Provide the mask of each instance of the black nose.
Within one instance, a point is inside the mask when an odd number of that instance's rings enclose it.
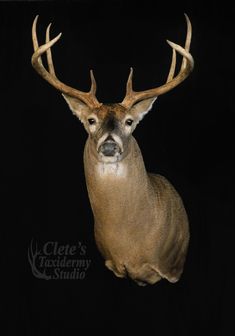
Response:
[[[114,137],[113,139],[112,135],[108,135],[108,136],[105,141],[109,141],[107,140],[112,141],[114,142]]]
[[[103,155],[108,156],[114,156],[118,149],[117,144],[113,141],[109,141],[105,142],[101,145],[100,150]]]

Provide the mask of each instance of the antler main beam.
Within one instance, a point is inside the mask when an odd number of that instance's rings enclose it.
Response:
[[[192,56],[189,51],[190,47],[192,32],[192,28],[191,23],[187,15],[185,14],[187,25],[187,34],[184,48],[179,45],[167,40],[167,43],[172,47],[172,61],[166,83],[160,86],[155,88],[137,92],[133,90],[132,80],[133,76],[133,69],[131,68],[126,87],[126,93],[125,97],[121,103],[125,108],[129,108],[139,101],[145,99],[159,96],[173,89],[186,79],[194,67],[194,61]],[[55,73],[52,56],[51,48],[60,38],[62,34],[58,34],[54,39],[50,40],[50,30],[51,24],[47,27],[45,44],[39,46],[36,31],[38,16],[36,16],[33,23],[32,30],[32,37],[34,49],[34,53],[31,60],[33,66],[40,76],[61,92],[72,97],[80,99],[91,108],[99,108],[102,104],[97,99],[95,95],[96,93],[96,82],[92,70],[90,70],[91,82],[91,88],[89,92],[84,92],[73,88],[65,84],[58,79]],[[176,62],[176,52],[183,56],[183,58],[180,71],[178,75],[174,77]],[[41,56],[46,52],[49,71],[44,67]]]
[[[96,91],[96,82],[92,70],[90,70],[91,82],[91,88],[89,92],[80,91],[69,86],[61,82],[56,76],[53,63],[52,57],[51,48],[61,37],[62,33],[58,34],[54,39],[50,40],[50,32],[51,22],[48,26],[46,32],[46,43],[40,46],[39,47],[36,31],[36,27],[38,18],[38,14],[34,20],[32,27],[32,38],[33,42],[34,52],[31,59],[32,65],[39,75],[48,82],[54,87],[63,93],[75,98],[77,98],[81,100],[91,108],[96,108],[102,105],[97,99],[95,95]],[[48,66],[49,71],[47,71],[42,62],[41,56],[46,52],[47,56],[47,60]]]
[[[191,23],[187,15],[185,14],[186,21],[187,25],[187,34],[186,38],[185,47],[183,48],[179,45],[167,40],[167,42],[172,48],[172,60],[171,65],[167,79],[166,83],[164,85],[151,89],[137,92],[133,90],[132,85],[133,69],[131,68],[126,87],[126,95],[124,99],[121,103],[124,107],[129,108],[135,103],[141,100],[149,98],[156,97],[165,93],[171,90],[177,86],[187,78],[190,73],[193,69],[194,65],[194,61],[192,56],[189,52],[191,40],[192,32],[192,28]],[[174,77],[176,61],[176,51],[183,56],[181,68],[179,74],[175,77]]]

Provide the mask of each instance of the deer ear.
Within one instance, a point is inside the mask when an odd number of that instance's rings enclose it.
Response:
[[[87,105],[77,98],[72,97],[66,94],[62,94],[62,95],[68,104],[73,114],[77,116],[80,120],[82,123],[83,121],[90,111],[90,109]]]
[[[152,108],[153,104],[157,98],[158,97],[153,97],[155,98],[150,98],[140,101],[133,105],[130,111],[130,113],[137,117],[138,117],[139,121],[143,119],[143,118],[148,112],[151,108]]]

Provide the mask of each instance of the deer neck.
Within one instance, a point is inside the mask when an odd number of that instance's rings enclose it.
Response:
[[[128,146],[125,157],[120,161],[116,163],[106,163],[100,162],[93,146],[92,142],[88,139],[85,147],[84,156],[84,164],[86,180],[89,197],[95,218],[95,220],[100,222],[117,220],[120,215],[120,205],[122,205],[122,214],[125,209],[128,213],[128,208],[132,208],[132,212],[143,202],[145,201],[149,190],[149,181],[140,149],[134,137],[131,137]]]

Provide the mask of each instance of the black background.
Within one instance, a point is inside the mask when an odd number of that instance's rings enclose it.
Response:
[[[233,266],[232,167],[233,154],[231,113],[233,104],[234,66],[234,38],[232,30],[234,15],[226,3],[200,6],[198,2],[189,2],[184,6],[145,1],[141,4],[125,1],[79,1],[81,2],[0,3],[1,129],[3,148],[1,152],[3,216],[1,227],[1,241],[2,317],[7,324],[7,335],[18,335],[23,330],[25,335],[67,335],[74,332],[78,335],[101,331],[108,335],[131,335],[138,331],[148,335],[198,335],[209,333],[216,335],[232,335],[233,319]],[[129,280],[118,279],[104,267],[103,260],[96,248],[93,233],[93,220],[85,185],[83,166],[83,150],[86,134],[82,126],[71,113],[59,93],[39,77],[31,66],[30,59],[32,54],[31,25],[36,14],[40,14],[38,25],[38,35],[42,44],[47,24],[52,21],[52,37],[62,31],[62,39],[52,48],[58,77],[63,81],[82,90],[89,90],[89,69],[93,67],[98,86],[97,98],[103,102],[118,102],[122,100],[130,65],[134,67],[134,86],[136,90],[142,90],[162,84],[166,78],[170,63],[171,51],[165,40],[169,39],[183,45],[186,30],[183,12],[189,14],[193,27],[192,53],[195,59],[195,69],[189,78],[174,90],[159,98],[151,112],[146,116],[134,134],[142,150],[147,169],[164,175],[171,181],[183,198],[190,220],[191,238],[188,256],[182,278],[177,284],[171,284],[164,280],[153,286],[139,287]],[[27,257],[27,250],[32,237],[40,246],[48,241],[57,241],[62,244],[73,244],[80,240],[87,246],[87,254],[92,262],[84,280],[70,280],[46,281],[33,277]]]

